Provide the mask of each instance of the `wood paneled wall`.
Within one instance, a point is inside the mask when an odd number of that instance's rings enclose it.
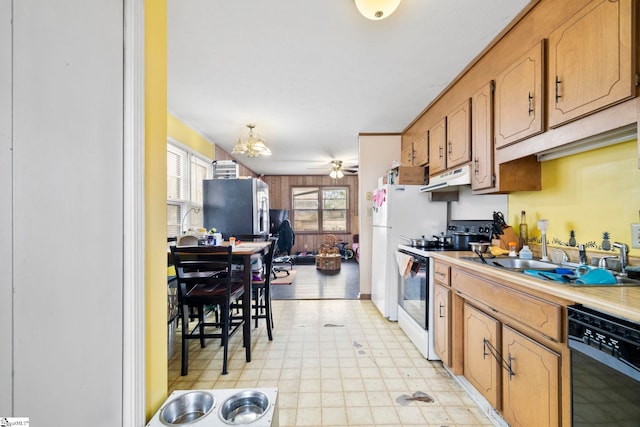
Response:
[[[290,218],[293,219],[293,214],[291,211],[291,187],[308,186],[349,186],[349,209],[350,213],[349,224],[349,232],[342,234],[335,234],[337,238],[353,244],[353,234],[358,234],[358,220],[357,216],[358,208],[358,177],[349,175],[337,180],[332,179],[328,176],[320,175],[285,175],[264,176],[263,179],[269,186],[270,200],[270,207],[273,209],[286,209],[290,211]],[[318,250],[323,241],[323,234],[312,234],[296,232],[296,242],[292,252],[313,251]]]

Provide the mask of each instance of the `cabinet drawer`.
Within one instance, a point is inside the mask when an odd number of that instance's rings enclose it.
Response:
[[[435,281],[446,286],[450,286],[450,265],[435,261],[434,264],[434,277]]]
[[[474,277],[458,270],[452,269],[452,284],[454,288],[499,312],[504,314],[558,342],[562,342],[562,307],[558,305],[496,283]]]

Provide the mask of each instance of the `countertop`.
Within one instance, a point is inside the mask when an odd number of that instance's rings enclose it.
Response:
[[[640,323],[640,287],[607,286],[603,287],[580,287],[539,279],[521,273],[500,269],[464,259],[463,258],[476,256],[472,251],[434,251],[425,253],[436,260],[441,260],[455,266],[471,268],[476,271],[509,281],[517,282],[520,286],[572,301],[615,315]]]

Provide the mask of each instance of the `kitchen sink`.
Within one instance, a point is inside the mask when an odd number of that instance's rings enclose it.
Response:
[[[504,269],[525,274],[525,270],[532,275],[544,280],[556,281],[570,286],[583,287],[613,287],[617,286],[621,287],[640,286],[640,279],[625,277],[616,277],[617,283],[613,284],[580,284],[574,282],[575,278],[574,271],[576,269],[571,266],[557,264],[543,261],[514,258],[503,258],[505,257],[492,258],[485,256],[486,265],[491,267]],[[479,257],[464,257],[462,259],[478,263],[482,263]]]
[[[562,266],[557,264],[535,260],[515,258],[491,258],[484,256],[488,266],[492,266],[500,268],[505,268],[514,271],[521,272],[528,269],[547,271],[554,271],[558,268],[562,268]],[[467,257],[466,260],[474,261],[479,263],[483,262],[477,257]]]

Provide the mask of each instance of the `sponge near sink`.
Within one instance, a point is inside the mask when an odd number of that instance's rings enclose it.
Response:
[[[489,248],[490,253],[494,256],[507,255],[509,254],[509,251],[497,246],[493,245],[492,244]]]

